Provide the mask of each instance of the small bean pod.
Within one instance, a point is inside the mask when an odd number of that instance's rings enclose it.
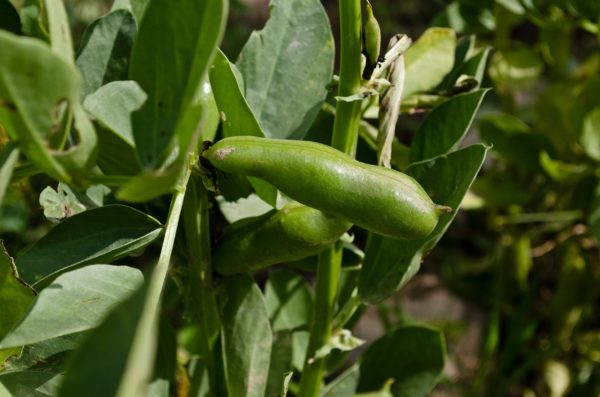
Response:
[[[359,226],[379,234],[400,239],[417,239],[426,237],[434,229],[441,213],[448,212],[449,208],[435,205],[422,187],[412,178],[400,172],[359,162],[341,152],[326,145],[303,141],[269,139],[245,136],[224,138],[203,152],[203,158],[216,168],[222,171],[256,177],[266,180],[292,199],[323,212],[343,218]]]
[[[364,49],[367,57],[367,61],[371,67],[378,62],[381,46],[381,32],[379,24],[374,15],[370,2],[367,2],[366,7],[366,11],[367,15],[364,27]]]
[[[247,272],[252,272],[275,264],[299,260],[317,254],[330,246],[337,240],[351,227],[350,223],[334,216],[327,215],[320,211],[297,203],[289,203],[279,210],[273,210],[261,216],[242,220],[232,224],[227,230],[213,252],[213,265],[216,272],[225,275]]]

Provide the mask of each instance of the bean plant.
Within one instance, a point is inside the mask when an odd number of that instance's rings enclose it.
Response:
[[[484,161],[488,145],[462,142],[488,90],[480,88],[490,48],[477,44],[473,36],[458,39],[452,28],[430,28],[414,40],[402,34],[382,38],[377,21],[377,1],[339,0],[339,44],[337,51],[328,17],[318,0],[271,0],[269,19],[263,29],[252,33],[234,64],[220,48],[228,13],[228,0],[116,0],[110,11],[87,26],[75,50],[63,1],[53,0],[0,1],[0,230],[5,241],[0,249],[0,396],[301,396],[426,396],[441,379],[446,355],[443,333],[425,324],[406,323],[367,343],[351,332],[368,308],[390,298],[418,272],[422,262],[448,229]],[[419,124],[415,135],[401,141],[395,133],[399,117]],[[340,69],[333,75],[337,52]],[[33,214],[24,225],[23,211]]]
[[[467,300],[477,299],[487,316],[479,368],[463,394],[494,396],[518,395],[593,396],[600,392],[598,301],[599,263],[599,174],[600,100],[598,56],[600,3],[596,1],[571,0],[567,1],[542,1],[452,2],[436,21],[462,30],[464,34],[477,32],[479,37],[495,47],[488,74],[495,93],[488,103],[493,110],[478,120],[478,127],[483,140],[493,145],[486,174],[473,184],[467,229],[477,228],[479,236],[468,254],[447,246],[444,252],[448,260],[441,268],[450,284]],[[464,17],[452,20],[451,15],[457,12]]]

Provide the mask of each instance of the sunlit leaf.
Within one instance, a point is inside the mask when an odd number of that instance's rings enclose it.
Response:
[[[332,78],[334,55],[334,42],[327,15],[319,0],[272,0],[270,4],[270,17],[263,30],[252,33],[240,54],[237,64],[244,78],[245,95],[251,108],[267,137],[300,139],[305,135],[321,106],[327,93],[326,87]]]

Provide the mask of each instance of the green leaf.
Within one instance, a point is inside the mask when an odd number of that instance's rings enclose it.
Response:
[[[111,10],[112,11],[120,9],[125,9],[130,11],[135,18],[138,25],[139,25],[142,19],[148,3],[151,0],[115,0],[115,1]]]
[[[12,372],[23,371],[29,369],[39,371],[53,372],[57,374],[63,372],[63,366],[68,353],[76,347],[85,333],[78,333],[76,334],[66,335],[30,345],[24,347],[20,356],[16,357],[12,357],[6,362],[5,371]]]
[[[553,150],[548,152],[553,155],[557,153],[564,158],[569,158],[573,153],[572,149],[573,143],[578,142],[583,126],[585,113],[584,98],[577,96],[576,88],[571,84],[567,82],[562,82],[550,86],[542,92],[538,94],[535,106],[535,132],[545,137],[551,141],[553,145]],[[566,145],[565,142],[571,142]]]
[[[430,28],[424,32],[422,36],[408,49],[405,55],[405,82],[403,96],[405,98],[415,93],[427,90],[436,86],[441,82],[445,75],[451,71],[454,63],[454,54],[456,43],[456,36],[453,30],[445,28]]]
[[[15,34],[21,34],[21,23],[19,15],[14,7],[9,0],[0,0],[0,29],[8,31]]]
[[[231,64],[222,51],[217,50],[213,64],[210,70],[210,80],[217,105],[221,115],[224,137],[244,135],[263,137],[265,135],[248,104],[242,92],[243,86],[243,81],[238,80],[239,77],[235,70],[235,65]]]
[[[12,258],[8,254],[1,239],[0,241],[0,305],[3,309],[0,313],[0,339],[4,337],[15,325],[27,311],[27,309],[33,300],[35,294],[33,290],[20,280]],[[12,350],[0,350],[0,369],[5,359],[5,358],[14,353],[19,353]]]
[[[17,267],[23,279],[28,282],[43,285],[64,271],[83,266],[90,263],[109,262],[136,252],[158,238],[162,231],[160,223],[153,218],[135,209],[121,205],[111,205],[92,209],[66,219],[52,229],[34,245],[17,258]]]
[[[271,15],[263,30],[253,32],[240,54],[237,64],[244,78],[245,86],[245,95],[252,110],[256,116],[267,137],[302,139],[316,116],[325,98],[327,91],[326,86],[330,83],[333,71],[334,53],[334,42],[327,15],[319,0],[272,0],[270,4]]]
[[[462,67],[468,58],[472,57],[475,50],[476,38],[474,35],[469,35],[458,39],[454,53],[454,65],[452,71],[448,74],[445,77],[439,88],[444,89],[448,89],[452,87],[460,75],[457,70]]]
[[[15,142],[10,142],[0,149],[0,207],[1,207],[5,194],[10,183],[14,168],[18,160],[19,154],[18,146]]]
[[[454,209],[453,213],[441,215],[437,226],[429,236],[420,240],[397,240],[370,233],[366,248],[364,262],[359,279],[359,294],[364,303],[377,303],[388,297],[409,281],[419,269],[422,256],[432,248],[443,235],[456,215],[463,198],[481,168],[488,148],[480,144],[476,144],[455,152],[426,161],[412,165],[405,172],[417,180],[424,188],[436,204],[445,205]]]
[[[141,168],[137,159],[131,123],[131,114],[140,108],[146,100],[146,95],[135,81],[115,81],[105,85],[86,97],[83,106],[94,119],[103,127],[98,130],[99,148],[99,166],[106,172],[111,174],[126,175],[137,174]]]
[[[101,124],[116,134],[124,141],[131,146],[134,147],[134,141],[131,123],[131,114],[142,106],[146,100],[147,96],[135,81],[114,81],[102,86],[98,90],[87,96],[84,102],[84,108]]]
[[[492,11],[494,7],[484,7],[474,6],[473,2],[468,3],[463,0],[451,2],[441,13],[440,12],[432,22],[433,25],[440,26],[447,26],[452,28],[458,33],[477,31],[482,31],[485,33],[496,29],[496,18]]]
[[[73,182],[80,183],[84,172],[95,164],[96,135],[92,125],[86,117],[79,102],[79,78],[76,69],[56,55],[44,44],[38,40],[16,36],[6,32],[0,31],[0,106],[0,122],[12,138],[20,141],[20,148],[28,158],[50,176],[67,183]],[[61,152],[59,147],[52,147],[53,138],[62,134],[61,115],[64,104],[73,113],[77,144]]]
[[[132,125],[139,158],[143,167],[157,168],[164,163],[177,141],[184,142],[193,131],[189,131],[189,124],[197,124],[201,115],[196,113],[196,119],[191,121],[185,117],[203,81],[217,44],[221,38],[225,19],[227,15],[227,2],[217,1],[180,0],[175,8],[170,2],[158,1],[151,1],[146,8],[131,57],[129,74],[131,79],[137,81],[149,98],[142,108],[133,114]],[[180,150],[187,150],[187,143]]]
[[[600,161],[600,105],[586,115],[584,122],[582,133],[580,139],[581,145],[586,154],[595,161]]]
[[[293,346],[292,333],[284,331],[285,332],[275,332],[273,342],[271,353],[269,372],[265,394],[265,396],[277,396],[281,390],[283,381],[286,374],[292,370],[292,356]]]
[[[187,169],[185,173],[181,175],[178,181],[179,188],[175,191],[172,198],[168,216],[165,226],[165,236],[163,240],[158,261],[151,274],[146,288],[141,291],[143,301],[141,305],[140,314],[136,321],[135,331],[131,334],[127,330],[130,343],[127,354],[124,370],[118,375],[122,378],[119,382],[117,396],[136,397],[142,397],[147,395],[147,383],[151,381],[153,364],[156,358],[156,346],[159,334],[158,329],[163,291],[167,278],[178,226],[180,219],[186,191],[190,178],[191,170]],[[82,384],[80,390],[84,390]]]
[[[175,332],[167,319],[164,316],[160,318],[159,327],[158,343],[155,361],[154,373],[152,379],[149,383],[148,389],[146,397],[171,397],[170,392],[171,382],[175,380],[176,372],[178,370],[177,355],[177,340]]]
[[[488,90],[479,90],[455,96],[434,109],[426,118],[419,128],[411,145],[410,152],[410,161],[415,162],[433,158],[437,156],[445,154],[449,152],[457,146],[468,131],[481,104],[485,95]]]
[[[393,332],[373,342],[365,352],[360,363],[360,371],[357,392],[366,392],[380,390],[389,379],[394,379],[391,389],[394,397],[418,397],[428,395],[441,378],[444,364],[445,344],[441,333],[428,328],[416,326],[401,327]]]
[[[285,330],[290,330],[310,323],[310,320],[313,308],[313,299],[310,290],[303,277],[291,271],[284,269],[269,272],[269,278],[265,287],[265,299],[267,310],[272,326],[274,332]]]
[[[489,56],[491,49],[490,47],[486,47],[481,50],[475,55],[467,60],[457,71],[458,77],[462,75],[466,75],[471,76],[475,78],[479,84],[476,88],[479,88],[484,78],[485,73]]]
[[[63,274],[58,277],[36,297],[26,316],[22,320],[0,343],[0,348],[4,348],[22,346],[61,336],[89,330],[97,326],[111,310],[124,300],[142,285],[143,277],[140,270],[125,266],[101,265],[90,265]]]
[[[475,50],[475,39],[473,35],[468,38],[458,43],[455,54],[455,61],[453,70],[444,78],[440,88],[447,90],[451,89],[455,84],[458,78],[462,75],[471,76],[477,80],[478,84],[476,88],[479,88],[483,79],[491,49],[490,47]]]
[[[0,386],[4,386],[11,393],[7,396],[57,396],[58,388],[62,380],[63,366],[68,354],[78,345],[83,333],[63,336],[24,347],[20,356],[9,358],[0,376]],[[0,388],[0,395],[4,396]]]
[[[527,12],[526,7],[530,5],[531,3],[527,4],[526,2],[522,2],[519,0],[496,0],[496,3],[501,6],[505,8],[513,14],[518,15],[523,15]]]
[[[124,395],[116,394],[119,383],[122,379],[123,373],[118,370],[124,366],[123,361],[127,360],[128,350],[133,342],[132,337],[135,320],[139,319],[139,313],[142,303],[138,292],[127,301],[124,309],[119,308],[106,319],[114,322],[107,325],[103,323],[101,331],[95,331],[84,342],[84,347],[92,346],[92,356],[88,358],[80,348],[68,362],[68,365],[72,365],[77,369],[75,371],[67,369],[67,381],[68,385],[61,395],[76,395],[77,391],[86,395],[102,396],[104,392],[113,392],[105,395]],[[161,321],[160,334],[154,378],[144,389],[143,396],[168,396],[169,381],[175,373],[175,336],[166,321]],[[103,354],[100,349],[96,349],[96,343],[102,343],[110,340],[111,330],[121,337],[129,338],[130,345],[123,343],[111,344],[111,349],[116,348],[120,351],[112,351],[107,355]],[[103,376],[98,380],[100,387],[99,391],[88,391],[85,385],[92,384],[98,377],[94,375],[93,371],[99,369]],[[127,316],[127,309],[132,310],[132,314],[136,316],[131,322]],[[113,365],[117,366],[117,371],[113,370]]]
[[[271,211],[273,207],[269,205],[262,200],[255,194],[251,194],[246,198],[241,198],[234,202],[228,202],[221,196],[217,196],[216,200],[223,215],[229,223],[233,223],[242,219],[259,216]]]
[[[482,199],[485,206],[489,208],[503,208],[513,205],[524,205],[531,199],[534,193],[529,189],[528,182],[523,183],[515,178],[508,178],[505,172],[502,171],[494,173],[490,172],[483,176],[479,176],[474,182],[470,191]]]
[[[299,371],[302,371],[304,364],[306,360],[306,354],[308,347],[309,342],[310,332],[305,330],[301,330],[293,332],[292,337],[293,348],[292,355],[292,361],[293,367]]]
[[[151,171],[144,171],[127,181],[117,194],[117,198],[124,201],[141,203],[149,201],[159,196],[172,193],[175,190],[179,180],[187,165],[185,157],[180,157],[177,161],[172,164],[165,170]]]
[[[545,172],[556,182],[570,184],[576,184],[591,171],[587,164],[583,163],[573,164],[563,162],[552,158],[546,151],[540,153],[540,163]]]
[[[114,176],[118,178],[123,178],[123,181],[127,181],[130,177],[139,173],[141,169],[135,148],[124,140],[117,134],[101,126],[97,127],[98,143],[99,150],[97,162],[98,166],[107,177]],[[118,181],[115,185],[121,185]],[[103,182],[109,185],[111,183]]]
[[[143,78],[140,84],[149,84],[146,88],[149,98],[142,109],[133,115],[133,129],[139,157],[144,166],[159,165],[168,158],[171,163],[167,168],[151,170],[147,169],[125,184],[117,195],[119,199],[134,202],[143,202],[174,191],[183,175],[190,165],[188,154],[196,149],[197,141],[205,129],[214,128],[214,106],[206,90],[205,72],[222,34],[228,1],[212,1],[205,5],[192,4],[192,0],[183,0],[181,12],[188,6],[194,15],[199,13],[205,21],[200,24],[197,41],[191,32],[176,37],[169,35],[163,37],[150,29],[162,30],[162,7],[166,7],[169,13],[179,12],[164,3],[160,6],[150,6],[145,15],[148,33],[143,45],[146,50],[140,50],[139,64],[131,63],[130,75],[134,76],[138,74]],[[156,52],[155,56],[168,54],[185,59],[184,70],[175,71],[173,77],[183,79],[189,79],[186,87],[181,80],[173,83],[159,66],[166,63],[173,68],[176,63],[149,56],[142,51]],[[155,134],[167,131],[170,133],[169,143],[162,146],[156,144]],[[154,51],[154,39],[165,41],[164,46],[168,47],[180,43],[173,48],[163,48],[159,51]],[[186,49],[197,51],[193,66],[189,61],[189,54],[185,53]],[[176,140],[178,144],[178,154],[175,159],[168,145],[173,145]],[[160,64],[146,71],[144,62],[156,61]],[[140,134],[150,134],[152,139],[140,138]],[[148,115],[152,107],[162,111]],[[144,148],[140,149],[138,139],[144,139]],[[140,152],[148,152],[148,158],[140,158]],[[155,150],[160,151],[160,158],[149,152]],[[198,25],[197,21],[190,20],[189,25]],[[145,113],[149,118],[141,119]],[[173,127],[176,131],[164,129]],[[177,50],[175,54],[169,52]],[[194,18],[189,15],[185,18]]]
[[[5,397],[53,397],[57,396],[59,386],[63,376],[57,372],[30,370],[20,371],[0,374],[0,396]],[[10,394],[2,394],[2,392],[8,393]]]
[[[221,340],[223,347],[223,356],[227,386],[230,395],[242,397],[264,397],[267,383],[272,342],[272,334],[265,302],[260,290],[251,277],[244,275],[225,279],[223,285],[225,290],[226,298],[223,309]]]
[[[393,379],[388,379],[378,391],[376,391],[365,393],[356,394],[354,397],[393,397],[393,395],[391,391],[391,385],[392,385],[394,381]]]
[[[489,74],[492,79],[501,89],[517,89],[529,87],[536,82],[543,69],[543,64],[539,56],[532,51],[526,48],[520,48],[504,52],[498,51],[494,53],[490,62]]]
[[[83,395],[94,397],[119,396],[118,390],[123,378],[130,354],[134,345],[134,340],[143,309],[147,290],[145,284],[108,315],[101,324],[88,335],[70,357],[65,368],[65,376],[60,388],[60,397],[79,397]]]
[[[411,165],[406,172],[417,180],[425,189],[434,202],[451,207],[454,212],[442,215],[435,229],[427,238],[426,251],[430,251],[443,235],[457,214],[463,197],[469,189],[482,166],[489,147],[482,144],[474,144],[458,151],[423,162]],[[441,185],[439,181],[445,181]]]
[[[324,388],[321,393],[319,397],[345,397],[354,395],[358,381],[359,373],[359,369],[358,365],[354,365],[337,377]]]
[[[218,109],[219,109],[223,130],[223,137],[246,135],[262,137],[266,136],[249,106],[242,92],[243,88],[243,82],[241,77],[235,67],[220,50],[217,50],[213,64],[210,70],[210,79]],[[261,198],[270,204],[274,205],[277,197],[277,192],[275,188],[269,184],[261,180],[254,178],[247,178]]]
[[[70,64],[74,63],[74,53],[70,27],[63,1],[44,0],[44,10],[47,18],[49,35],[52,51],[65,61]]]
[[[542,172],[539,161],[539,153],[550,148],[550,144],[542,135],[533,133],[527,125],[519,119],[514,116],[507,114],[499,113],[497,114],[488,114],[482,117],[479,121],[479,126],[481,138],[492,146],[492,151],[497,155],[515,165],[536,172]]]
[[[82,38],[82,43],[77,55],[76,64],[83,78],[82,97],[84,98],[105,84],[114,81],[127,79],[129,59],[136,32],[136,25],[133,15],[127,10],[121,9],[112,12],[92,22],[86,29]]]
[[[47,30],[43,23],[42,0],[24,0],[20,10],[20,16],[23,33],[28,36],[37,38],[47,42],[49,41]]]

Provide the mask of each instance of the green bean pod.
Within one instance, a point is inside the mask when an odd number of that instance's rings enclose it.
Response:
[[[367,1],[366,8],[366,12],[367,14],[364,27],[364,45],[368,63],[372,66],[378,62],[381,46],[381,31],[377,19],[375,18],[371,4]]]
[[[216,272],[225,275],[247,272],[252,272],[275,264],[299,260],[316,254],[326,249],[336,241],[351,227],[350,223],[335,216],[327,215],[320,211],[303,205],[299,203],[289,203],[279,210],[273,210],[261,216],[242,220],[230,225],[226,232],[213,251],[213,265]]]
[[[204,151],[202,157],[213,166],[221,171],[246,175],[264,179],[294,200],[327,213],[344,218],[361,227],[382,235],[402,239],[417,239],[426,237],[436,226],[440,214],[449,211],[447,207],[435,205],[421,186],[412,178],[400,172],[359,162],[341,152],[326,145],[303,141],[269,139],[245,136],[224,138]]]

